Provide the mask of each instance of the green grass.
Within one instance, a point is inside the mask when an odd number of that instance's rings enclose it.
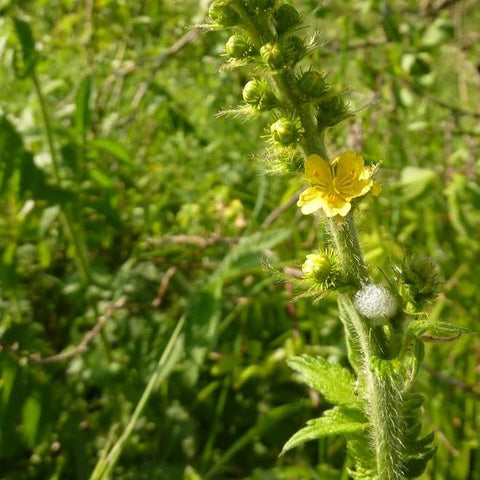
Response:
[[[11,1],[0,17],[0,321],[0,476],[1,480],[89,479],[102,452],[109,452],[125,430],[152,376],[169,373],[153,390],[125,444],[111,477],[123,480],[235,480],[346,480],[348,462],[341,439],[309,443],[277,458],[287,438],[329,406],[302,385],[285,363],[293,354],[316,353],[346,365],[346,351],[333,297],[314,305],[309,299],[291,300],[298,292],[287,282],[277,281],[263,264],[296,269],[325,236],[324,228],[287,204],[302,186],[296,178],[267,176],[263,160],[266,119],[247,122],[216,116],[219,111],[239,104],[245,81],[241,72],[220,72],[225,33],[201,33],[177,49],[170,48],[204,17],[199,2],[55,1]],[[352,147],[373,162],[381,161],[382,196],[362,203],[359,225],[365,256],[377,275],[392,260],[400,263],[406,251],[428,254],[438,264],[444,281],[441,294],[429,307],[430,316],[478,331],[480,272],[480,172],[478,3],[464,0],[435,12],[443,2],[319,2],[293,2],[305,15],[305,23],[321,31],[326,42],[312,54],[312,60],[339,89],[345,89],[356,116],[330,131],[328,149],[332,154]],[[436,433],[437,454],[422,478],[426,480],[480,480],[478,335],[468,335],[453,343],[433,343],[427,348],[426,365],[414,388],[426,396],[424,425]],[[24,38],[23,52],[14,29],[14,17],[30,24],[36,44],[35,77],[20,70],[33,51]],[[186,320],[177,344],[178,357],[167,373],[159,373],[158,362],[181,318]],[[52,150],[57,161],[58,179],[51,158]]]

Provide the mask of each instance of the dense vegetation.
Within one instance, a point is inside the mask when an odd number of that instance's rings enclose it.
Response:
[[[317,353],[346,365],[346,352],[334,297],[314,303],[272,271],[298,272],[305,257],[326,234],[322,225],[302,216],[294,205],[302,185],[296,177],[265,175],[273,167],[264,156],[265,122],[218,118],[217,112],[238,105],[246,79],[241,72],[220,71],[227,33],[191,29],[204,22],[208,1],[124,1],[0,1],[0,313],[0,478],[5,480],[90,479],[101,456],[112,456],[112,446],[120,447],[112,479],[248,480],[348,479],[344,442],[337,438],[307,444],[278,458],[284,442],[308,420],[329,407],[325,400],[306,388],[285,363],[294,354]],[[386,260],[401,263],[406,250],[432,257],[443,275],[442,291],[429,307],[430,316],[478,331],[480,271],[480,107],[480,8],[477,1],[333,1],[326,3],[295,0],[294,5],[305,14],[305,24],[322,32],[325,41],[313,54],[313,63],[330,72],[327,80],[345,90],[355,115],[330,132],[328,150],[333,153],[351,147],[372,162],[382,159],[382,196],[363,203],[359,226],[367,260],[381,277]],[[437,454],[422,478],[436,480],[480,480],[479,339],[468,334],[453,343],[431,343],[415,388],[426,396],[423,422],[436,436]],[[124,443],[121,437],[148,383],[153,390]]]

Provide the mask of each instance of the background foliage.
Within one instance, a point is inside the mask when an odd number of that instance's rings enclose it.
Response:
[[[285,441],[308,420],[328,408],[327,402],[302,386],[285,362],[291,355],[309,352],[346,364],[346,354],[333,298],[315,305],[308,299],[293,300],[290,282],[280,282],[261,264],[267,262],[292,274],[325,236],[324,227],[301,215],[293,204],[301,186],[296,178],[266,176],[262,160],[264,123],[218,118],[215,113],[238,103],[245,80],[239,72],[219,72],[225,33],[201,33],[189,27],[203,22],[207,2],[71,0],[0,2],[0,312],[0,479],[89,479],[100,455],[110,449],[126,426],[180,318],[186,321],[176,347],[115,468],[116,479],[255,480],[346,479],[346,460],[340,438],[308,444],[277,458]],[[431,316],[477,330],[479,317],[480,239],[480,108],[480,8],[477,1],[297,1],[293,2],[306,16],[306,24],[322,32],[325,44],[313,54],[312,64],[329,72],[328,80],[346,90],[356,116],[330,132],[328,149],[332,154],[348,148],[362,152],[368,161],[382,160],[383,195],[362,204],[359,226],[366,256],[380,280],[385,259],[401,262],[406,252],[428,254],[438,263],[444,280],[442,292],[429,308]],[[480,480],[479,423],[479,339],[471,334],[454,343],[431,345],[416,389],[426,394],[425,424],[436,433],[437,455],[422,478],[440,480]]]

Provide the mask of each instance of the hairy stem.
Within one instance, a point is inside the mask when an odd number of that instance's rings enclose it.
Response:
[[[367,322],[356,310],[350,293],[339,293],[338,300],[340,315],[345,328],[349,350],[349,358],[365,390],[364,395],[367,402],[367,413],[371,425],[372,445],[376,458],[378,480],[407,480],[402,471],[404,449],[403,443],[402,402],[401,392],[396,387],[396,376],[382,370],[388,351],[383,331]],[[313,109],[308,102],[302,102],[291,88],[296,82],[295,72],[289,68],[283,68],[267,73],[268,80],[277,97],[300,121],[303,133],[300,146],[305,156],[316,153],[328,161],[328,157],[324,143],[324,130],[318,128]],[[337,251],[343,276],[348,283],[356,289],[369,281],[369,275],[362,255],[354,222],[353,214],[349,213],[345,218],[336,217],[330,220],[329,228],[332,242]],[[259,46],[272,40],[269,29],[259,27],[258,22],[238,3],[234,7],[241,17],[254,41]]]
[[[371,426],[372,441],[377,463],[378,480],[407,480],[402,471],[402,460],[404,452],[403,437],[403,426],[401,410],[402,402],[402,396],[397,386],[393,375],[383,374],[381,369],[375,364],[380,361],[381,349],[373,329],[357,312],[349,295],[341,293],[338,297],[338,301],[340,313],[345,323],[352,325],[356,333],[362,356],[363,370],[358,374],[364,377],[366,389],[367,411]]]
[[[335,245],[340,260],[341,268],[348,283],[357,287],[369,281],[368,272],[361,251],[355,226],[353,214],[349,213],[345,218],[338,217],[333,217],[330,221],[329,228],[333,244]]]

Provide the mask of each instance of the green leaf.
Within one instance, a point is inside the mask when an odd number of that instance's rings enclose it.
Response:
[[[423,37],[421,42],[423,46],[429,48],[433,48],[445,43],[452,39],[454,35],[454,25],[452,21],[448,19],[438,17],[429,25]]]
[[[413,321],[408,327],[408,332],[415,336],[420,338],[424,341],[429,342],[445,342],[452,341],[458,338],[463,334],[469,334],[473,333],[471,330],[448,322],[425,320],[420,320],[418,321]]]
[[[100,138],[93,141],[92,145],[98,150],[109,154],[116,159],[125,164],[131,166],[133,165],[133,161],[130,154],[124,146],[113,140],[106,138]]]
[[[421,195],[436,178],[436,174],[433,170],[429,169],[409,166],[404,168],[401,173],[401,176],[399,184],[403,189],[404,197],[407,200],[411,200]]]
[[[424,449],[414,454],[408,455],[406,456],[406,460],[404,463],[403,470],[407,478],[416,478],[420,476],[424,471],[426,467],[428,462],[436,454],[437,449],[433,447],[432,448]]]
[[[359,398],[355,396],[355,380],[352,374],[346,369],[336,364],[332,364],[320,357],[302,356],[290,358],[287,362],[290,367],[301,374],[305,383],[323,395],[327,401],[333,404],[350,404],[359,402]]]
[[[80,138],[85,138],[86,134],[91,122],[90,105],[89,106],[91,89],[91,75],[86,75],[80,83],[80,86],[76,95],[75,102],[76,107],[74,120],[75,124],[75,127]]]
[[[30,24],[26,21],[15,18],[14,23],[16,34],[21,46],[21,51],[22,57],[21,62],[18,58],[17,52],[15,52],[14,59],[14,64],[13,64],[16,75],[20,78],[25,78],[31,74],[35,66],[37,55],[35,49],[35,44]]]
[[[286,419],[292,418],[305,407],[305,403],[298,401],[292,404],[283,405],[272,408],[266,411],[266,412],[253,427],[248,430],[242,435],[236,438],[234,442],[214,464],[206,475],[210,478],[239,451],[262,436],[266,432],[278,425],[284,423]]]
[[[15,242],[9,242],[7,246],[3,250],[0,260],[0,279],[1,283],[5,286],[14,286],[16,278],[17,254],[17,246]]]
[[[221,296],[222,286],[221,282],[217,280],[212,282],[194,294],[187,308],[185,331],[187,356],[184,376],[189,385],[193,386],[197,382],[201,368],[208,352],[214,348],[216,343],[221,310]]]
[[[425,354],[425,347],[423,342],[416,338],[415,339],[413,349],[410,377],[410,381],[413,381],[416,377],[423,363],[424,358]]]
[[[295,433],[286,443],[282,450],[281,455],[287,451],[307,441],[335,435],[349,435],[362,432],[368,427],[367,420],[362,410],[356,407],[341,405],[333,408],[325,412],[322,417],[308,421],[307,426]]]
[[[47,182],[47,178],[43,170],[36,165],[33,159],[33,155],[29,152],[23,152],[20,164],[20,191],[22,196],[31,195],[34,199],[45,200],[51,205],[59,203],[63,205],[75,198],[73,193],[55,185],[51,185]]]
[[[8,185],[8,183],[19,163],[21,155],[23,151],[23,144],[20,136],[13,125],[3,114],[0,118],[0,168],[3,168],[3,173],[0,188],[0,194],[4,193]]]
[[[33,394],[27,398],[22,410],[22,431],[28,447],[32,448],[36,445],[36,441],[38,433],[38,426],[39,426],[42,408],[41,402],[37,395]]]

